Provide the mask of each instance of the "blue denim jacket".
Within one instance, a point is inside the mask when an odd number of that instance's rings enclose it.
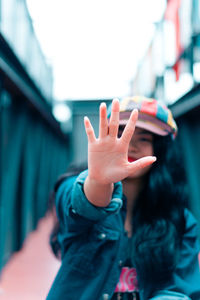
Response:
[[[103,208],[96,207],[89,202],[85,196],[83,190],[83,184],[88,172],[84,171],[77,177],[73,177],[69,178],[62,183],[58,189],[56,196],[56,206],[57,214],[60,224],[60,232],[58,237],[61,247],[62,259],[62,263],[60,268],[48,295],[46,300],[90,300],[111,299],[118,281],[123,263],[124,244],[126,246],[126,237],[124,231],[124,222],[126,211],[126,205],[122,190],[122,185],[120,182],[115,184],[111,202],[107,207]],[[166,290],[173,290],[189,296],[195,300],[200,299],[200,274],[198,260],[198,248],[196,234],[196,222],[191,213],[185,209],[186,227],[183,242],[182,255],[178,266],[173,278]],[[140,290],[140,300],[146,300],[153,296],[148,289]]]

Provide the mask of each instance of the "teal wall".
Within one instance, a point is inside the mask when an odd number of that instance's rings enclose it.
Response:
[[[189,207],[194,215],[198,221],[199,225],[198,232],[200,239],[200,121],[198,115],[197,115],[192,118],[188,118],[187,116],[183,117],[178,120],[179,128],[179,133],[180,151],[183,156],[183,164],[185,168],[187,178],[189,195]]]
[[[1,90],[0,95],[0,148],[1,153],[0,168],[0,243],[0,270],[4,266],[14,251],[20,249],[24,240],[30,231],[36,228],[37,223],[40,218],[44,216],[48,208],[49,195],[58,176],[65,171],[70,159],[70,153],[68,139],[61,138],[56,132],[40,115],[33,107],[29,105],[27,99],[12,95],[12,91]]]

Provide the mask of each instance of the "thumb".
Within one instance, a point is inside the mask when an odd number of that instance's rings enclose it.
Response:
[[[141,158],[133,162],[129,163],[129,174],[133,174],[133,173],[150,165],[154,163],[157,159],[155,156],[147,156],[142,158]]]

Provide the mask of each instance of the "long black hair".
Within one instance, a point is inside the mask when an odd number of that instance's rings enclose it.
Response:
[[[182,240],[181,240],[185,226],[184,209],[188,205],[187,200],[187,193],[185,173],[182,163],[182,158],[176,141],[174,141],[170,135],[164,137],[155,135],[153,141],[154,153],[157,158],[157,162],[153,164],[151,169],[147,176],[145,183],[145,187],[138,198],[133,213],[132,260],[137,269],[138,277],[143,277],[140,281],[144,284],[140,289],[149,286],[158,288],[162,288],[166,282],[170,281],[173,271],[176,267]]]

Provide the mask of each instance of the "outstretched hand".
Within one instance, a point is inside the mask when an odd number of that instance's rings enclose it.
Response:
[[[123,132],[121,137],[118,139],[119,117],[119,99],[114,99],[112,103],[112,107],[110,120],[108,125],[106,104],[101,102],[99,116],[99,137],[96,138],[93,128],[88,118],[86,116],[84,119],[85,130],[88,138],[88,177],[93,181],[101,185],[108,185],[122,180],[135,173],[139,170],[153,163],[157,159],[152,156],[147,156],[139,159],[133,162],[128,162],[128,149],[130,141],[134,133],[136,123],[138,116],[138,110],[133,110]]]

